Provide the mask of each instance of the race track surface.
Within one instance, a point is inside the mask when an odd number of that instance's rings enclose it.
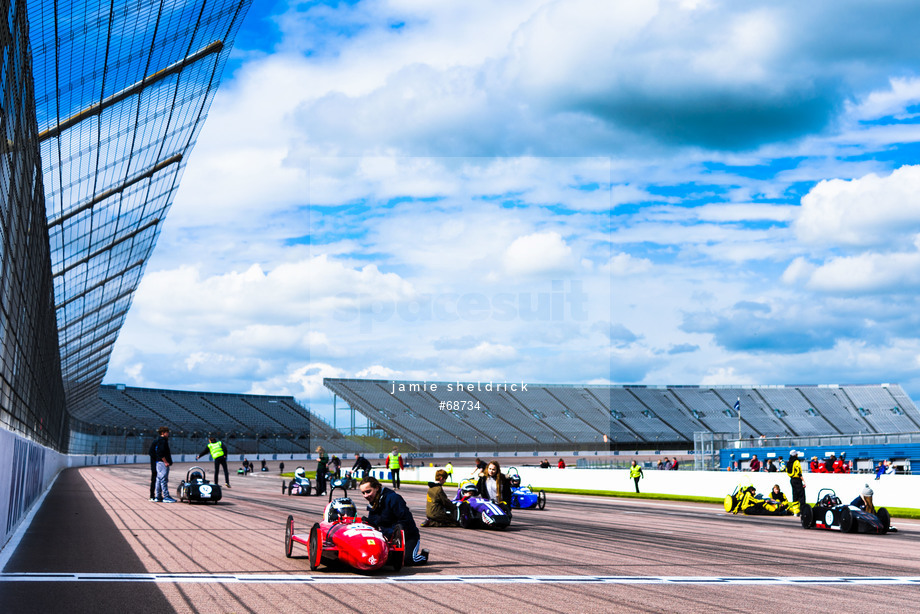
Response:
[[[293,559],[284,556],[284,522],[293,513],[298,534],[318,521],[328,497],[294,497],[281,494],[281,479],[275,472],[231,477],[232,487],[217,505],[158,504],[148,501],[149,468],[132,466],[74,468],[61,474],[14,552],[0,574],[0,605],[8,612],[401,612],[760,612],[844,611],[875,612],[913,612],[920,596],[920,522],[895,520],[900,532],[879,536],[802,529],[796,517],[749,517],[726,515],[720,506],[548,494],[546,510],[515,510],[512,526],[505,531],[422,528],[422,546],[432,551],[429,565],[361,574],[342,567],[309,570],[305,547],[295,545]],[[424,516],[426,487],[406,485],[400,491],[419,522]],[[173,492],[189,465],[174,466],[169,481]],[[351,491],[359,510],[363,508],[359,492]]]

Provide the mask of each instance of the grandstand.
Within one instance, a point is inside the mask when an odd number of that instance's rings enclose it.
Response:
[[[528,384],[515,390],[473,382],[422,382],[329,378],[323,384],[352,409],[393,437],[422,450],[478,449],[500,451],[527,451],[541,449],[625,449],[630,447],[691,449],[694,444],[694,432],[727,433],[741,439],[920,432],[920,412],[898,385],[748,386],[609,386]]]
[[[86,413],[87,422],[73,421],[70,437],[72,451],[79,453],[108,453],[145,454],[151,440],[160,426],[168,426],[171,430],[171,447],[174,453],[196,453],[202,450],[205,436],[214,435],[226,441],[231,452],[243,454],[311,453],[318,444],[332,450],[364,451],[363,445],[345,440],[343,435],[289,396],[250,395],[138,388],[121,385],[102,385],[96,401]]]

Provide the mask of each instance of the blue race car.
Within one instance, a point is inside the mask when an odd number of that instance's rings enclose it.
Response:
[[[534,492],[530,486],[521,486],[521,478],[518,471],[515,467],[510,467],[506,474],[511,485],[512,495],[510,504],[513,509],[544,509],[546,501],[545,491],[541,490]]]
[[[294,473],[294,478],[287,484],[282,480],[282,494],[286,493],[290,495],[309,496],[312,491],[312,484],[309,478],[305,477],[305,469],[298,466]]]
[[[460,525],[466,528],[481,527],[500,529],[506,529],[511,523],[511,512],[500,505],[480,496],[475,482],[469,481],[463,481],[460,485],[453,501],[460,511]]]

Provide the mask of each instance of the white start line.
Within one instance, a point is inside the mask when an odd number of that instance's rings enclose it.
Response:
[[[618,576],[465,576],[461,575],[403,576],[303,575],[228,574],[106,573],[0,573],[0,582],[119,582],[162,583],[329,584],[461,584],[465,583],[526,584],[592,584],[659,585],[676,584],[709,585],[914,585],[920,584],[920,576],[894,577],[742,577]]]

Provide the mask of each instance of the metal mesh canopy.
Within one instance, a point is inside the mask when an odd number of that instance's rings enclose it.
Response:
[[[28,4],[36,103],[63,379],[69,413],[79,418],[96,395],[107,368],[109,356],[179,184],[183,170],[214,95],[234,38],[251,0],[185,1],[114,0],[61,3],[51,0],[33,0]]]

